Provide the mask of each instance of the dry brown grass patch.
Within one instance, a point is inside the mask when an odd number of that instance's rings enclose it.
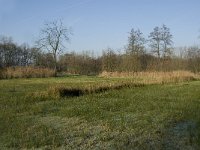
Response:
[[[140,87],[145,85],[143,84],[131,82],[119,82],[121,83],[104,84],[106,83],[99,85],[89,85],[82,87],[70,87],[63,85],[54,86],[50,87],[47,91],[48,95],[52,97],[76,97],[89,94],[96,93],[102,93],[111,90],[118,90],[123,88]]]
[[[21,78],[40,78],[49,77],[53,77],[55,74],[54,70],[46,68],[32,67],[11,67],[7,68],[3,70],[1,70],[0,79],[4,79]]]
[[[131,78],[135,78],[138,82],[146,84],[161,83],[175,83],[187,81],[197,80],[200,78],[198,74],[195,74],[191,72],[187,71],[181,71],[163,72],[108,72],[104,71],[98,76],[103,77],[111,77]]]

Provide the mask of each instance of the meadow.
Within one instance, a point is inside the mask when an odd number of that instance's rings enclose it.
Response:
[[[162,73],[156,77],[155,73],[149,74],[142,73],[130,76],[124,74],[117,77],[108,73],[100,76],[69,76],[53,78],[36,78],[22,79],[0,80],[0,149],[198,149],[200,146],[200,85],[200,81],[196,75],[178,72],[164,76]],[[79,94],[73,94],[73,91],[78,91]]]

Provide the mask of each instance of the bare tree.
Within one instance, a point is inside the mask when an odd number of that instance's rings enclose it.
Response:
[[[118,56],[114,50],[110,48],[107,48],[107,49],[103,51],[102,60],[102,70],[105,71],[113,72],[117,70],[119,65],[118,58]]]
[[[138,29],[136,30],[132,28],[130,34],[129,32],[128,43],[128,47],[126,49],[126,54],[127,55],[123,56],[127,58],[123,60],[125,61],[123,61],[125,66],[127,66],[126,69],[126,70],[131,71],[138,71],[140,68],[140,58],[144,53],[145,48],[144,43],[145,45],[146,41],[144,37],[142,32]]]
[[[136,54],[137,56],[142,53],[144,49],[144,45],[146,41],[144,37],[143,38],[143,34],[139,29],[135,30],[133,28],[129,34],[131,35],[128,37],[128,52],[132,54]]]
[[[169,28],[165,25],[162,25],[162,27],[155,27],[153,32],[151,32],[149,36],[150,40],[150,46],[152,49],[153,53],[155,53],[158,57],[159,58],[160,58],[162,54],[165,58],[165,56],[170,56],[172,52],[172,46],[173,42],[172,39],[172,35]]]
[[[163,23],[162,29],[161,27],[162,40],[163,44],[162,42],[163,48],[163,56],[165,57],[166,56],[170,56],[172,53],[172,43],[173,45],[172,37],[173,37],[171,33],[169,28],[165,25]]]
[[[45,23],[45,25],[43,29],[41,31],[41,37],[37,42],[37,46],[38,44],[39,48],[44,48],[50,52],[53,55],[54,61],[55,77],[57,74],[58,67],[57,64],[57,60],[58,56],[65,47],[64,43],[69,42],[70,38],[69,37],[71,33],[70,29],[64,26],[62,21],[60,19],[59,21],[55,21],[47,23]]]
[[[152,52],[156,54],[158,57],[159,59],[161,55],[161,49],[162,35],[161,29],[159,27],[155,27],[153,30],[153,32],[151,32],[149,36],[150,40],[150,47],[152,48]]]
[[[191,46],[193,47],[189,47],[187,50],[187,55],[186,53],[187,57],[186,55],[188,62],[188,70],[190,70],[194,72],[199,72],[200,70],[200,48],[199,50],[198,46]]]

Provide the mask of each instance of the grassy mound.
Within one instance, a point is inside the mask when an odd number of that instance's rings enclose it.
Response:
[[[85,95],[95,93],[100,93],[105,92],[109,90],[118,90],[123,88],[127,88],[138,87],[144,86],[144,84],[136,83],[127,82],[124,82],[120,83],[107,84],[91,85],[74,87],[71,87],[63,85],[54,86],[49,88],[47,92],[49,96],[58,97],[73,97]]]

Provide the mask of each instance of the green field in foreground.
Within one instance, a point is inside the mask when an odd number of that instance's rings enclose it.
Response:
[[[32,97],[30,93],[46,91],[51,86],[62,84],[66,86],[77,86],[107,83],[116,83],[127,79],[119,78],[121,79],[114,78],[110,79],[94,77],[78,77],[47,78],[43,79],[24,79],[0,80],[0,149],[33,149],[37,148],[46,149],[199,149],[200,143],[200,81],[193,81],[174,84],[156,85],[148,85],[141,87],[125,88],[118,90],[111,90],[100,93],[95,93],[77,97]]]

